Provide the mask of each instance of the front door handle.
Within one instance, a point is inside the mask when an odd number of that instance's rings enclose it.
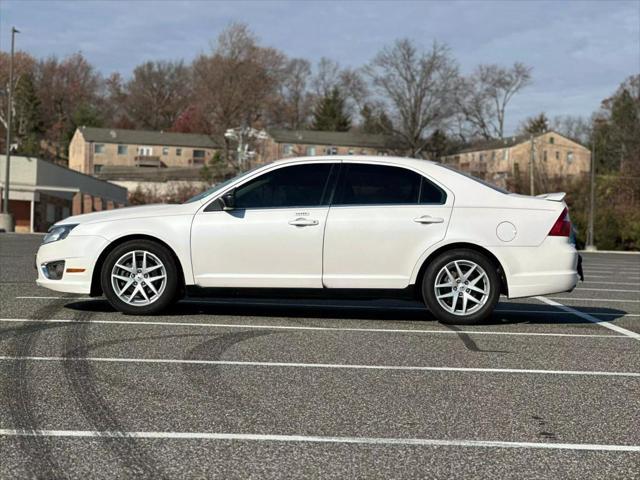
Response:
[[[288,224],[295,226],[301,227],[308,226],[314,226],[319,224],[318,220],[311,219],[305,218],[297,218],[288,222],[290,223]]]
[[[424,215],[413,219],[415,220],[413,221],[419,223],[424,224],[428,224],[443,223],[444,219],[440,217],[432,217],[428,215]]]

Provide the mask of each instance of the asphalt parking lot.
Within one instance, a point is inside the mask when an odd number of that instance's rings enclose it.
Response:
[[[584,255],[586,281],[573,292],[526,300],[502,301],[490,323],[471,327],[448,327],[435,322],[420,305],[408,302],[283,301],[186,300],[162,317],[127,317],[113,311],[104,300],[57,294],[34,285],[33,256],[42,237],[0,233],[0,479],[9,478],[319,478],[604,478],[640,478],[640,255],[594,253]]]

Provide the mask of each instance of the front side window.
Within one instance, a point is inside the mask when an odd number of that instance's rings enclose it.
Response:
[[[95,144],[94,147],[94,153],[99,154],[100,154],[104,153],[105,149],[105,145],[103,144]]]
[[[322,205],[326,203],[325,199],[328,180],[332,165],[327,163],[300,165],[285,167],[266,173],[237,188],[235,192],[235,207],[239,209],[268,208],[311,207]]]
[[[422,176],[408,169],[382,165],[356,164],[343,164],[343,174],[337,197],[334,204],[339,205],[375,205],[416,204],[420,201],[421,186],[424,186]],[[439,188],[427,181],[425,189],[425,203],[440,203],[444,196],[444,192],[438,192]],[[426,192],[430,189],[434,191]]]

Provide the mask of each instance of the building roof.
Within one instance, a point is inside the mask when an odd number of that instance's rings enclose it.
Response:
[[[218,144],[210,137],[204,134],[197,134],[170,132],[118,129],[87,127],[79,127],[79,129],[85,140],[90,142],[124,144],[155,145],[185,147],[214,148],[220,148]]]
[[[391,143],[390,137],[386,135],[360,133],[356,132],[335,132],[329,131],[299,130],[269,129],[268,134],[278,143],[306,144],[313,145],[344,146],[382,148],[389,148]]]
[[[531,134],[523,134],[499,139],[494,139],[478,141],[459,150],[456,154],[490,150],[513,147],[514,146],[531,140]],[[534,135],[534,139],[550,133],[562,137],[583,147],[586,148],[578,142],[554,130],[548,130],[546,132]]]

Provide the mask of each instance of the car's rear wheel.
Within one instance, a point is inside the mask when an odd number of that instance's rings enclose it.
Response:
[[[155,314],[168,307],[177,297],[179,282],[178,270],[172,255],[165,247],[155,242],[147,240],[132,240],[122,244],[109,253],[103,264],[101,274],[101,285],[106,298],[113,307],[126,314],[139,315]]]
[[[423,299],[429,309],[439,321],[449,324],[475,324],[487,319],[492,313],[499,298],[501,287],[498,270],[491,260],[481,253],[471,249],[455,249],[443,253],[434,259],[427,268],[423,277],[422,288]]]

